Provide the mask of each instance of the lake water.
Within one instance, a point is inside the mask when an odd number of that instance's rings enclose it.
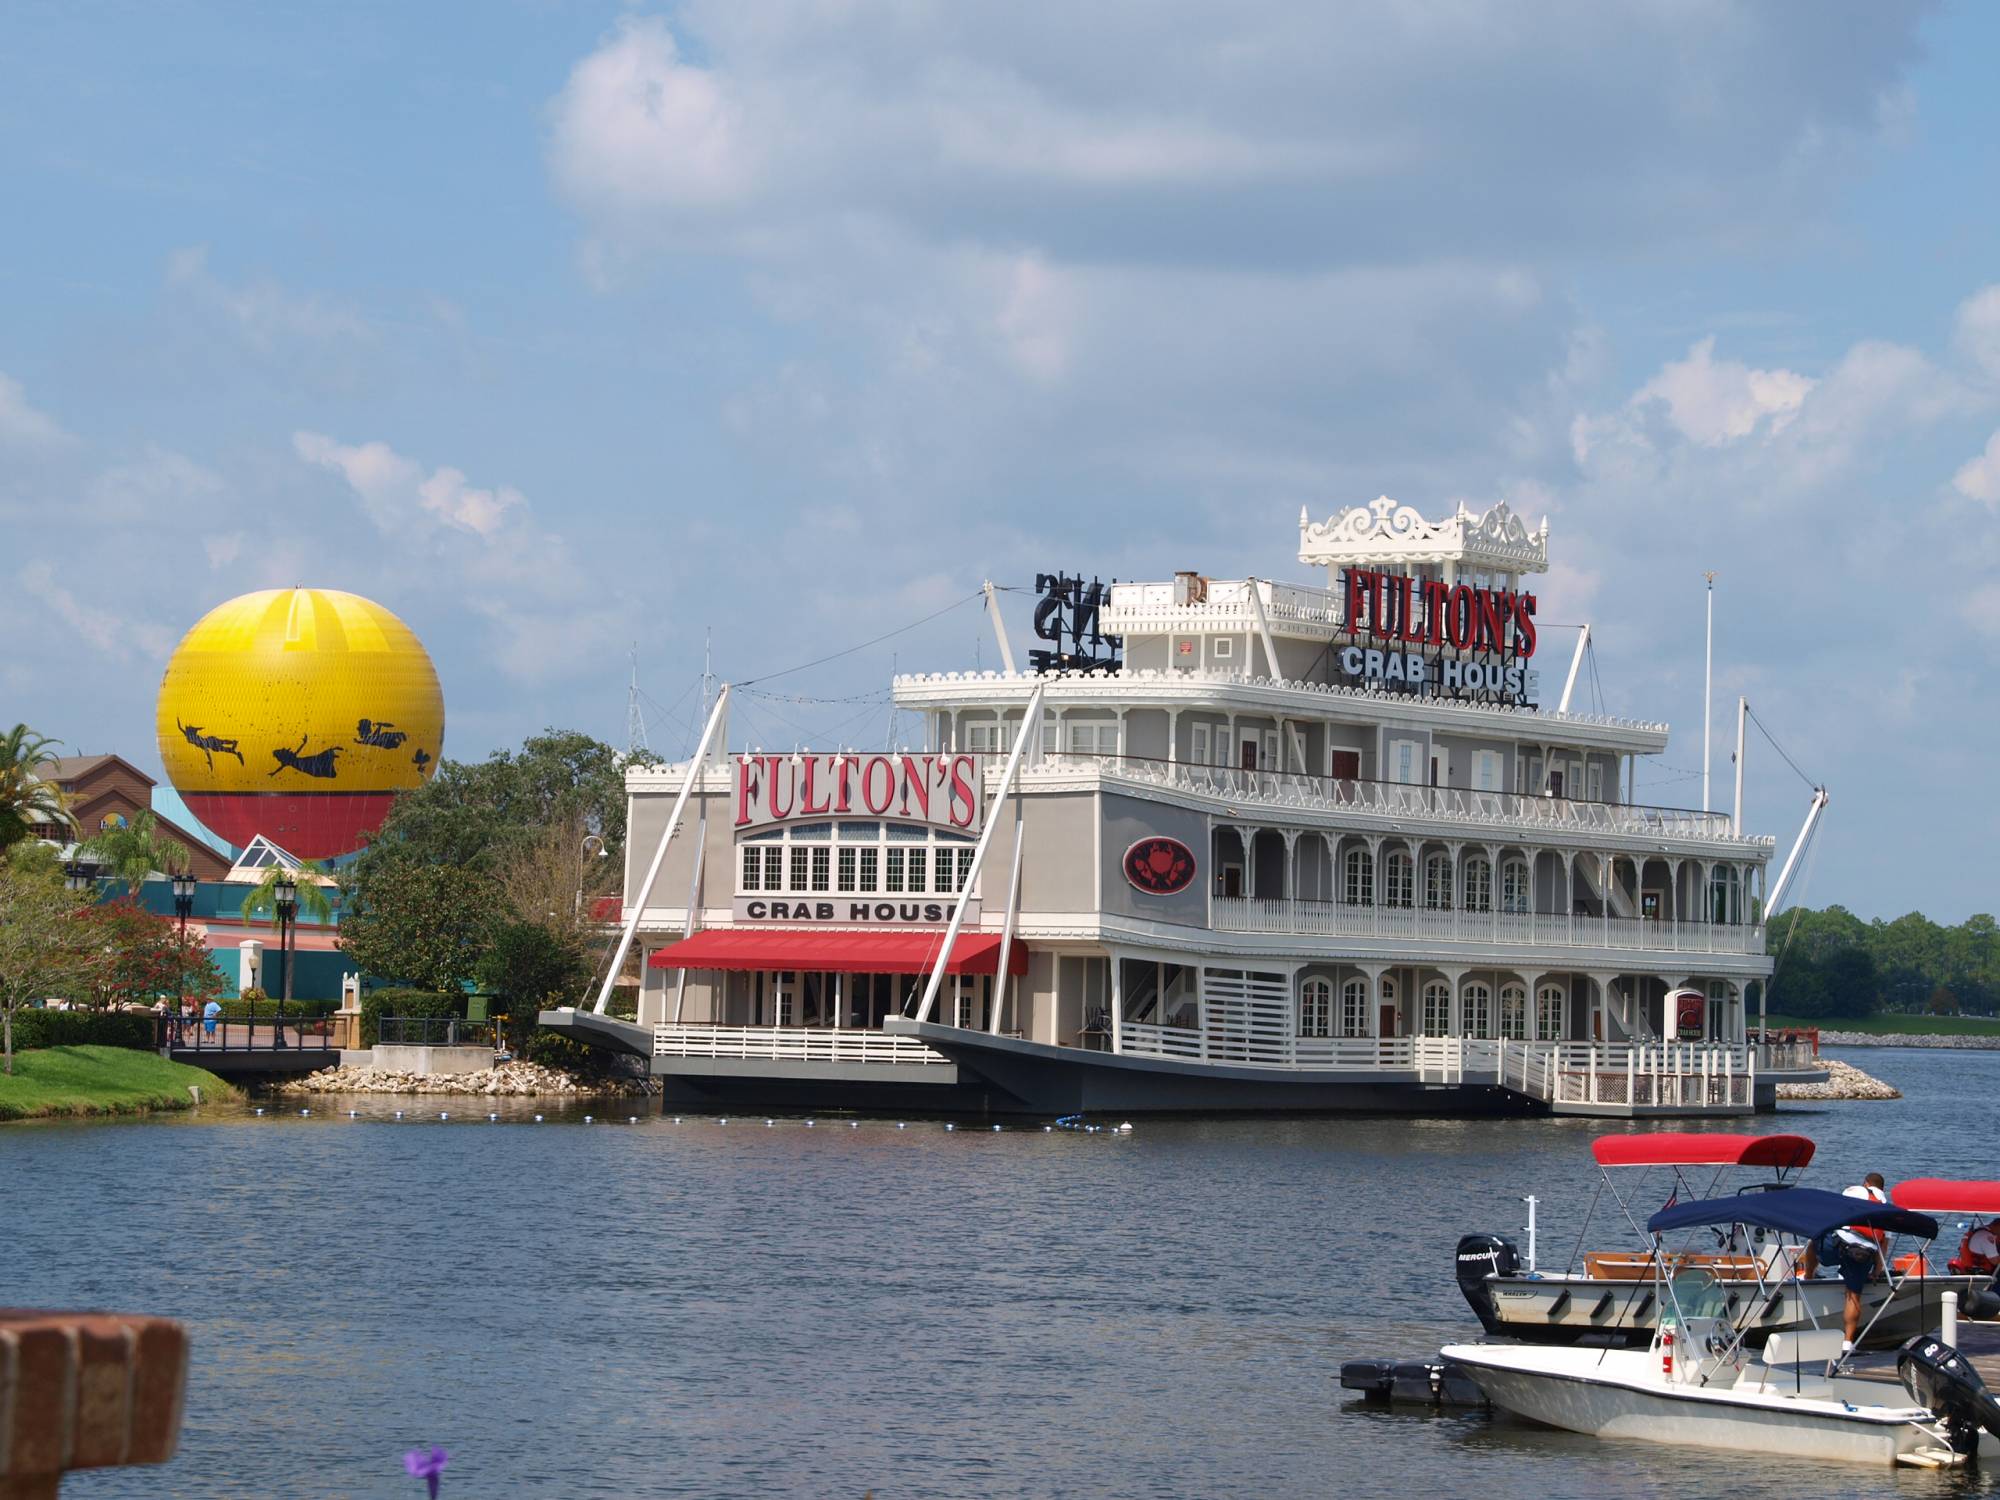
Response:
[[[1452,1282],[1452,1251],[1461,1232],[1522,1225],[1524,1193],[1543,1197],[1543,1264],[1565,1260],[1596,1177],[1586,1153],[1596,1122],[1336,1120],[1140,1124],[1130,1137],[819,1120],[700,1119],[605,1123],[517,1110],[497,1124],[446,1101],[370,1101],[356,1121],[339,1114],[207,1112],[192,1118],[0,1128],[0,1302],[167,1313],[192,1326],[196,1350],[181,1454],[171,1466],[72,1477],[66,1496],[419,1496],[400,1455],[432,1441],[451,1451],[444,1496],[1048,1496],[1758,1496],[2000,1493],[2000,1479],[1745,1461],[1643,1444],[1601,1442],[1480,1416],[1360,1408],[1337,1385],[1344,1358],[1421,1355],[1477,1331]],[[1821,1142],[1810,1182],[1838,1188],[1865,1172],[1987,1176],[2000,1053],[1872,1049],[1845,1055],[1909,1092],[1904,1102],[1788,1106],[1751,1128],[1800,1130]]]

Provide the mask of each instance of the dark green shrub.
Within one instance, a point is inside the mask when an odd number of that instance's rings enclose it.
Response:
[[[108,1011],[25,1008],[16,1011],[13,1023],[14,1045],[17,1051],[58,1046],[99,1045],[152,1051],[158,1046],[156,1020],[152,1014]]]
[[[461,1017],[465,1015],[467,997],[462,993],[444,993],[410,988],[386,987],[365,993],[361,1001],[361,1047],[372,1047],[377,1043],[380,1017]]]

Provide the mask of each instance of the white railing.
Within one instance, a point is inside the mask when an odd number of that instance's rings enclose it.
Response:
[[[1474,943],[1507,946],[1542,946],[1716,954],[1760,954],[1766,949],[1763,927],[1556,914],[1453,911],[1255,898],[1213,897],[1211,925],[1221,931],[1270,934]]]
[[[746,1027],[681,1024],[654,1027],[654,1056],[668,1056],[850,1063],[945,1064],[950,1061],[919,1040],[865,1029],[782,1027]]]
[[[1731,832],[1731,817],[1725,813],[1391,782],[1181,763],[1149,758],[1050,751],[1042,757],[1043,770],[1097,769],[1107,777],[1225,799],[1311,811],[1382,817],[1399,824],[1418,819],[1478,825],[1528,835],[1543,831],[1699,839],[1765,846],[1770,839],[1741,839]]]
[[[1824,1067],[1816,1050],[1809,1041],[1765,1043],[1760,1048],[1760,1067],[1767,1071],[1804,1071],[1819,1070]]]
[[[1239,1036],[1221,1038],[1198,1029],[1126,1022],[1120,1030],[1121,1053],[1235,1066],[1376,1072],[1437,1084],[1494,1083],[1551,1103],[1604,1104],[1691,1108],[1747,1106],[1751,1102],[1756,1067],[1751,1048],[1723,1043],[1590,1044],[1454,1037],[1245,1039]]]

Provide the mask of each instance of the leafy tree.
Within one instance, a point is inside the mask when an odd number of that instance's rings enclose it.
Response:
[[[74,918],[88,960],[82,976],[96,1004],[151,1004],[163,997],[176,997],[184,991],[204,1000],[219,992],[225,982],[205,943],[194,934],[183,938],[175,923],[128,900],[85,906]]]
[[[495,917],[496,893],[490,878],[460,865],[399,862],[374,870],[362,891],[350,899],[341,928],[340,947],[369,975],[441,991],[455,991],[476,974]]]
[[[278,883],[289,875],[294,884],[297,916],[319,924],[332,923],[335,903],[327,895],[329,872],[323,861],[301,861],[296,871],[277,864],[266,866],[259,881],[244,897],[239,910],[247,922],[265,915],[276,925]],[[292,1000],[293,964],[288,954],[284,966],[283,1001]]]
[[[85,972],[87,957],[76,915],[82,898],[66,889],[62,880],[19,868],[10,861],[0,862],[0,1052],[7,1075],[13,1073],[13,1027],[15,1012],[23,1005],[55,995],[67,995]]]
[[[36,826],[52,826],[74,833],[77,826],[64,794],[54,782],[44,779],[39,772],[59,748],[57,742],[40,735],[21,722],[0,736],[0,850],[26,839]]]
[[[515,920],[498,924],[477,971],[480,985],[503,996],[507,1003],[510,1045],[518,1052],[524,1050],[529,1036],[537,1029],[537,1014],[542,1009],[575,1003],[592,978],[592,965],[579,944],[541,925]]]
[[[149,809],[139,811],[129,824],[105,829],[78,845],[78,853],[94,858],[105,871],[125,884],[128,898],[135,902],[145,881],[156,872],[177,874],[187,869],[192,857],[183,843],[159,833],[155,814]]]

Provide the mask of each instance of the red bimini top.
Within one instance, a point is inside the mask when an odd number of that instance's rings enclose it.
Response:
[[[2000,1182],[1995,1181],[1918,1178],[1900,1182],[1891,1190],[1890,1199],[1896,1206],[1926,1213],[1960,1213],[1982,1216],[2000,1215]]]
[[[1661,1133],[1602,1136],[1592,1142],[1592,1153],[1599,1166],[1690,1165],[1730,1165],[1787,1169],[1803,1168],[1812,1160],[1816,1147],[1810,1139],[1795,1134],[1759,1136],[1723,1133]]]

